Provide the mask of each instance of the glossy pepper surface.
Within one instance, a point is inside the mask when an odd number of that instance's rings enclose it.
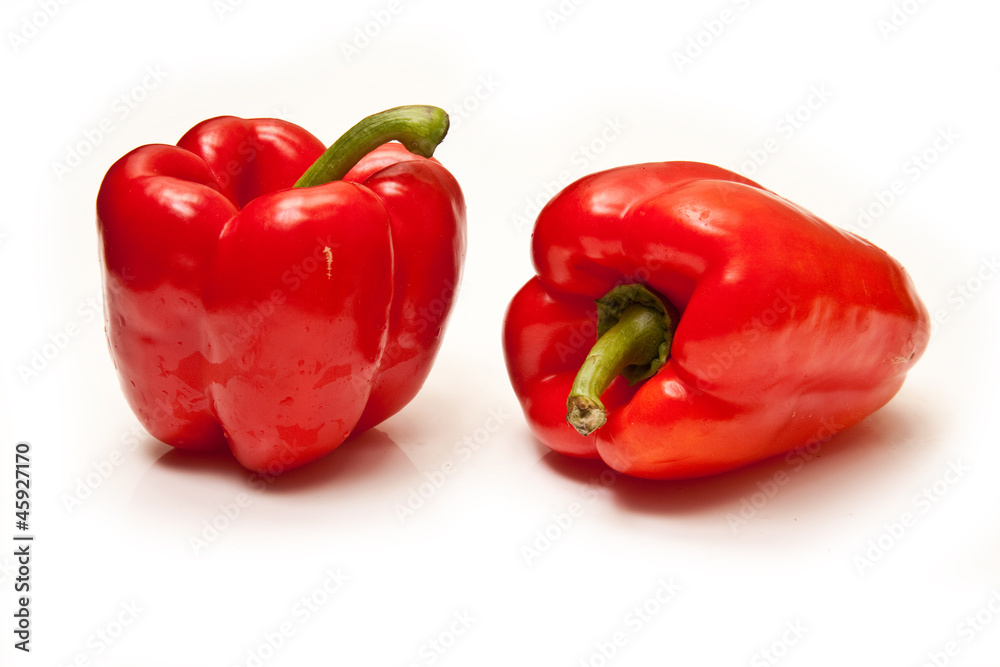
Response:
[[[537,273],[512,299],[505,318],[504,347],[510,379],[533,433],[551,449],[573,456],[602,459],[615,470],[644,478],[681,479],[723,472],[826,439],[888,403],[928,344],[929,316],[904,268],[885,252],[859,237],[831,226],[804,209],[737,174],[703,163],[669,162],[622,167],[585,177],[559,192],[539,214],[533,234],[533,259]]]
[[[221,117],[204,121],[186,133],[176,145],[147,145],[126,154],[107,172],[96,202],[105,295],[106,333],[122,389],[133,411],[151,435],[175,447],[196,450],[229,448],[247,468],[279,474],[331,452],[351,434],[376,425],[402,408],[421,388],[437,352],[460,278],[465,250],[465,203],[456,179],[430,155],[447,130],[447,115],[433,107],[400,107],[363,120],[328,150],[308,131],[282,120]]]

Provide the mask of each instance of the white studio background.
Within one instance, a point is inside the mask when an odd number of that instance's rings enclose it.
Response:
[[[342,2],[191,0],[163,3],[8,0],[0,10],[2,103],[0,248],[3,471],[0,623],[5,665],[281,666],[286,665],[884,665],[985,667],[1000,664],[1000,457],[995,426],[999,226],[995,212],[1000,8],[991,2],[727,0],[701,3],[577,0],[491,4],[436,0]],[[93,201],[104,173],[117,158],[142,143],[172,143],[198,121],[220,114],[285,117],[329,141],[370,112],[411,103],[437,104],[450,112],[454,127],[436,155],[461,182],[468,202],[469,244],[464,281],[439,360],[422,393],[403,412],[306,469],[262,486],[229,459],[180,456],[143,433],[121,395],[103,336]],[[743,173],[837,225],[858,231],[904,262],[936,320],[932,345],[891,405],[824,445],[818,456],[773,460],[718,478],[678,483],[643,483],[547,452],[528,432],[505,373],[499,335],[506,303],[531,274],[530,226],[538,207],[568,181],[609,166],[676,159],[711,162]],[[31,443],[31,653],[15,650],[14,447]]]

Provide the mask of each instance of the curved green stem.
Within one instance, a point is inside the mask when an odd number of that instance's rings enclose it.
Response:
[[[576,375],[567,402],[567,421],[583,436],[589,435],[604,424],[607,418],[606,411],[600,397],[618,375],[623,375],[634,383],[650,377],[665,363],[677,322],[676,310],[640,285],[629,285],[617,288],[598,301],[600,316],[599,337]]]
[[[308,187],[342,179],[363,157],[382,144],[396,140],[412,153],[429,158],[448,132],[449,122],[447,113],[438,107],[423,105],[410,105],[393,108],[367,117],[350,129],[322,154],[310,168],[299,178],[294,187]]]

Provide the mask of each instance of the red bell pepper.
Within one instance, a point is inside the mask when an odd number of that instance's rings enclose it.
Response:
[[[552,450],[579,457],[600,458],[615,470],[644,478],[675,479],[716,474],[826,439],[877,410],[894,396],[929,342],[929,317],[902,265],[862,238],[829,225],[809,212],[735,173],[707,164],[670,162],[617,168],[580,179],[555,196],[540,213],[533,233],[533,259],[538,273],[513,298],[505,319],[504,343],[508,373],[532,431]]]
[[[208,451],[228,447],[246,468],[277,474],[325,455],[354,433],[378,424],[407,404],[422,386],[438,350],[459,281],[465,252],[465,203],[454,176],[430,156],[448,130],[448,117],[440,108],[399,107],[363,120],[326,151],[320,141],[299,126],[276,119],[213,118],[196,125],[175,145],[147,145],[131,151],[110,168],[97,195],[97,216],[105,292],[106,333],[123,392],[141,423],[155,438],[179,448]]]

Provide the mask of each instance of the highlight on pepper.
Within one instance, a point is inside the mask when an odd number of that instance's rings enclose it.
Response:
[[[538,215],[531,241],[536,273],[512,299],[504,321],[504,353],[511,382],[533,434],[552,450],[576,457],[601,459],[618,472],[651,479],[683,479],[724,472],[825,439],[880,409],[900,390],[906,375],[925,350],[930,334],[929,316],[904,268],[891,256],[860,237],[837,228],[743,176],[712,165],[689,162],[664,162],[621,167],[584,177],[559,192]]]
[[[419,391],[437,354],[461,276],[466,246],[465,202],[457,180],[431,155],[448,131],[448,115],[437,107],[417,105],[394,108],[365,118],[329,148],[300,126],[277,119],[212,118],[196,125],[174,145],[146,145],[133,150],[109,168],[97,197],[97,223],[105,296],[106,336],[124,395],[140,422],[153,437],[178,448],[203,451],[230,449],[242,466],[275,475],[327,455],[348,437],[376,425],[403,408]]]

